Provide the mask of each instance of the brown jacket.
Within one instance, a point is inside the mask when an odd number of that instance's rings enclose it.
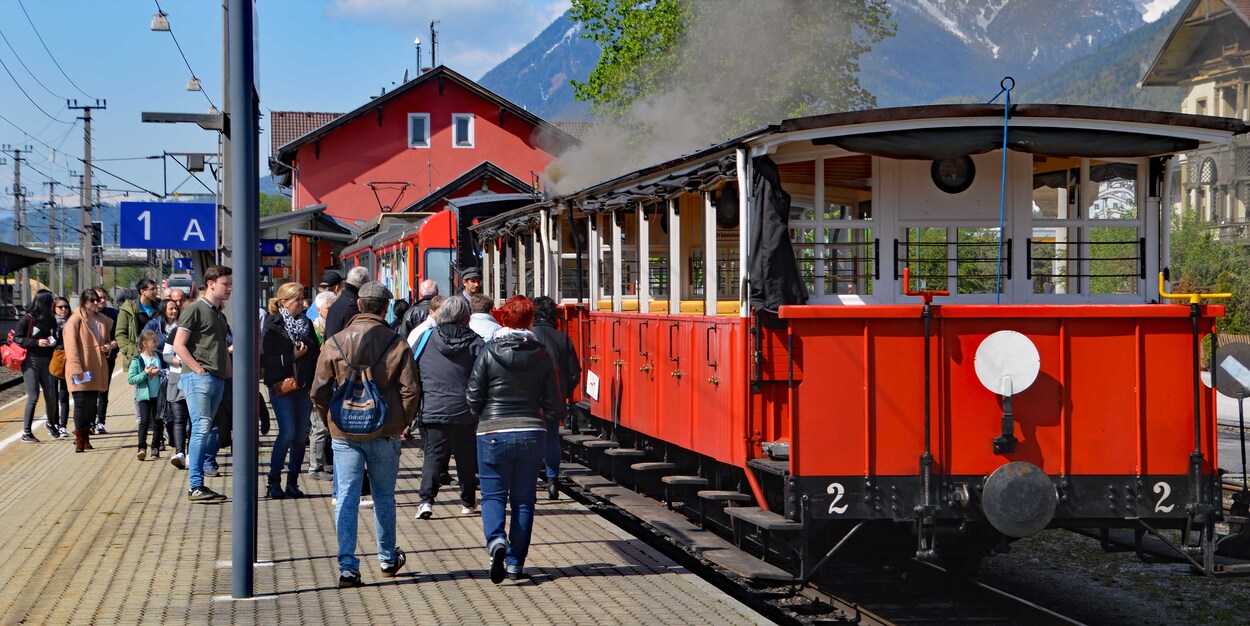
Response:
[[[325,419],[332,438],[348,439],[329,418],[328,409],[335,387],[345,381],[349,371],[344,353],[353,365],[366,365],[378,361],[372,372],[373,378],[386,403],[388,411],[387,419],[378,437],[399,437],[413,420],[420,401],[422,390],[414,365],[411,348],[378,315],[360,314],[355,316],[347,326],[325,342],[322,347],[310,393],[315,407]],[[378,360],[378,356],[389,342],[390,348],[385,357]]]
[[[70,392],[93,391],[106,391],[109,386],[109,377],[107,357],[100,347],[111,343],[112,321],[100,313],[86,313],[80,309],[73,313],[67,321],[63,330],[63,337],[66,361],[65,368],[65,378]],[[80,376],[87,371],[91,372],[92,380],[84,385],[73,384],[73,377]],[[99,341],[88,326],[89,320],[99,323],[102,332],[103,342]]]

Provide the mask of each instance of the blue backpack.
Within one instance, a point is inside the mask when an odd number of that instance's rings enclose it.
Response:
[[[353,365],[335,337],[331,337],[331,341],[342,354],[349,373],[344,382],[335,388],[332,395],[330,410],[330,417],[335,426],[349,439],[362,441],[374,439],[384,426],[388,413],[388,407],[372,376],[372,368],[386,356],[398,336],[394,336],[370,366]]]

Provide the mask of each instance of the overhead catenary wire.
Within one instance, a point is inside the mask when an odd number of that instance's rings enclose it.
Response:
[[[15,77],[3,59],[0,59],[0,65],[10,77],[18,89],[27,99],[34,106],[44,115],[53,121],[65,124],[71,124],[71,123],[57,118],[49,113],[34,100]]]
[[[0,30],[0,40],[3,40],[6,45],[11,51],[18,62],[35,81],[46,91],[55,98],[59,100],[65,100],[66,98],[54,92],[43,83],[39,78],[23,61],[17,51],[9,41],[2,30]]]
[[[174,42],[186,66],[192,77],[198,79],[198,76],[190,65],[188,60],[171,26],[170,26],[167,31]],[[217,109],[215,105],[205,89],[201,88],[200,91],[213,109]],[[163,14],[164,12],[159,3],[159,0],[153,0],[156,6],[158,11]]]
[[[84,91],[69,77],[51,52],[25,8],[22,0],[18,0],[18,4],[25,16],[32,29],[50,58],[61,73],[72,86],[86,97],[94,100],[95,98]]]

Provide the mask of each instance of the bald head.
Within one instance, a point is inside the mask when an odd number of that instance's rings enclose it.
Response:
[[[423,298],[439,295],[439,288],[436,281],[427,279],[421,282],[419,286],[419,295]]]

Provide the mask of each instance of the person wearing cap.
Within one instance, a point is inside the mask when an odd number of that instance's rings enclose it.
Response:
[[[321,293],[330,292],[337,295],[341,289],[343,280],[339,272],[332,270],[327,270],[323,274],[318,287],[318,295]],[[306,317],[311,320],[317,320],[320,316],[320,311],[314,306],[307,308],[305,312]]]
[[[480,268],[474,267],[466,267],[461,272],[461,280],[463,287],[462,296],[471,303],[472,297],[475,294],[481,293],[482,289],[482,274]]]
[[[359,311],[344,328],[328,338],[319,357],[311,392],[314,406],[324,414],[328,413],[335,388],[344,383],[350,373],[348,365],[365,366],[372,363],[371,375],[383,397],[387,410],[383,427],[375,434],[368,436],[345,435],[331,419],[328,423],[332,440],[336,500],[335,511],[340,588],[363,585],[356,550],[359,500],[364,481],[368,480],[372,489],[378,555],[382,577],[394,577],[407,561],[403,550],[396,547],[396,521],[395,488],[400,457],[400,437],[417,411],[422,392],[410,346],[389,328],[383,317],[393,296],[383,284],[375,281],[361,285],[356,294]]]

